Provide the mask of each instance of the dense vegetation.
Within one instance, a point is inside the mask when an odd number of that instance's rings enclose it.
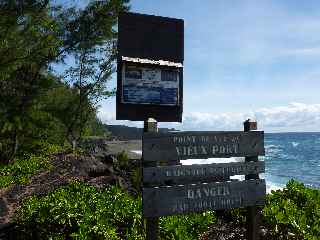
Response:
[[[144,225],[142,219],[142,215],[141,198],[134,199],[117,187],[113,187],[109,189],[100,191],[93,187],[82,183],[74,182],[68,186],[61,188],[42,198],[34,197],[27,201],[20,210],[16,220],[19,224],[21,233],[19,235],[23,239],[82,239],[133,239],[145,239]],[[195,214],[183,216],[162,218],[160,224],[162,239],[196,239],[200,233],[206,230],[208,226],[214,222],[214,217],[212,213],[207,213],[203,214]]]
[[[29,1],[0,1],[0,136],[0,163],[6,164],[26,153],[32,153],[38,149],[39,142],[44,143],[76,146],[83,136],[103,134],[104,130],[96,115],[99,101],[114,94],[114,89],[106,89],[106,84],[114,70],[115,49],[117,36],[115,29],[118,13],[128,9],[127,0],[114,0],[90,1],[87,5],[81,2],[75,1],[75,6],[69,4],[57,5],[57,1],[41,0],[31,0]]]
[[[144,234],[141,216],[141,201],[133,199],[127,194],[115,187],[103,191],[99,191],[93,187],[81,183],[73,182],[69,186],[61,188],[42,198],[34,197],[27,201],[21,210],[17,219],[25,233],[21,235],[23,239],[105,239],[143,239]]]
[[[12,184],[23,184],[27,183],[30,177],[40,170],[44,170],[49,168],[50,164],[48,160],[48,157],[43,155],[25,154],[19,158],[11,164],[7,165],[0,165],[0,188],[6,187]]]
[[[24,234],[24,239],[33,239],[37,237],[44,239],[145,239],[145,235],[142,218],[141,199],[132,197],[116,187],[101,191],[85,184],[74,182],[68,186],[59,189],[45,197],[34,197],[25,203],[18,213],[16,220]],[[268,195],[267,202],[262,211],[263,226],[267,230],[265,239],[283,239],[298,240],[302,239],[315,240],[320,236],[320,191],[307,188],[302,184],[291,180],[283,190],[278,190]],[[206,231],[210,225],[216,223],[216,218],[213,212],[177,216],[163,217],[160,221],[160,231],[161,239],[199,239],[200,234]],[[244,209],[236,209],[232,221],[236,224],[244,224]]]
[[[278,239],[303,239],[314,240],[319,239],[320,233],[320,190],[307,188],[301,183],[292,180],[287,183],[287,186],[281,191],[276,191],[268,196],[266,206],[263,210],[264,221],[271,231],[270,232],[272,236],[279,236]]]
[[[318,240],[320,235],[320,190],[308,188],[301,183],[291,179],[282,190],[273,191],[267,195],[266,204],[261,210],[263,227],[267,230],[265,239],[274,240],[272,239],[279,240],[285,239],[292,240],[301,240],[305,239],[310,240]],[[233,220],[241,225],[245,226],[245,213],[244,209],[235,209],[233,212]]]
[[[207,230],[210,225],[216,223],[216,218],[214,212],[207,212],[200,214],[196,214],[198,213],[184,215],[164,217],[160,218],[160,235],[161,239],[168,240],[180,239],[189,240],[199,239],[199,236]]]

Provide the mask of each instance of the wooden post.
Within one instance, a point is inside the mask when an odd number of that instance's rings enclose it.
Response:
[[[250,240],[259,240],[259,231],[260,217],[260,213],[257,207],[258,206],[247,207],[246,225],[247,231],[247,239]],[[244,131],[247,132],[255,130],[257,130],[257,122],[256,122],[249,119],[244,122]],[[259,175],[257,174],[248,174],[250,175],[245,175],[245,179],[247,180],[252,179],[259,179]],[[251,161],[257,162],[258,160],[258,156],[254,156],[252,157],[245,157],[245,161],[248,162],[253,162]]]
[[[146,218],[146,232],[147,240],[158,240],[159,238],[159,218],[157,217],[155,218]],[[151,118],[150,118],[146,121],[144,121],[144,132],[158,132],[157,121]],[[158,165],[155,163],[150,164],[149,162],[149,167]],[[143,161],[143,167],[145,167],[145,163]]]

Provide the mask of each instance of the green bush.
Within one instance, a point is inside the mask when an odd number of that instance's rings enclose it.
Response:
[[[115,164],[117,164],[115,165],[121,169],[128,169],[129,167],[129,162],[130,160],[126,152],[125,151],[121,151],[123,152],[118,153],[116,157],[116,161],[117,160]]]
[[[0,165],[0,188],[6,187],[12,184],[24,184],[28,182],[30,177],[36,172],[43,169],[48,169],[50,166],[47,156],[43,155],[28,154],[24,154],[15,160],[12,164],[6,165]]]
[[[44,197],[33,197],[26,201],[17,213],[15,221],[19,227],[21,239],[76,239],[80,240],[101,239],[116,240],[120,239],[133,240],[145,239],[144,227],[142,213],[142,203],[141,198],[134,199],[122,190],[116,187],[105,190],[98,190],[94,187],[78,182],[74,182],[66,186],[58,189]],[[164,217],[160,219],[160,232],[162,239],[183,239],[185,240],[198,239],[199,235],[207,229],[215,220],[213,212],[199,214],[193,214],[181,216]]]
[[[40,170],[44,170],[52,168],[49,162],[49,156],[54,153],[56,153],[62,150],[61,147],[53,144],[49,144],[43,141],[37,141],[37,143],[33,146],[37,146],[37,151],[34,153],[30,153],[26,152],[18,156],[9,164],[0,164],[0,188],[6,187],[12,184],[25,184],[29,182],[30,177]]]
[[[304,239],[309,240],[320,240],[320,189],[313,189],[303,186],[305,185],[294,180],[290,180],[284,189],[280,190],[274,191],[267,195],[265,206],[261,207],[262,215],[262,221],[264,226],[267,230],[267,238],[281,240],[281,239],[296,240],[300,240]],[[233,221],[244,226],[246,219],[246,210],[242,208],[232,210]]]
[[[164,217],[160,219],[160,231],[161,239],[168,240],[180,239],[183,240],[190,240],[199,239],[199,235],[203,233],[207,230],[209,226],[215,222],[215,216],[213,212],[206,212],[199,214],[191,214],[174,216]]]
[[[62,187],[42,198],[34,197],[27,201],[19,211],[16,220],[22,231],[21,235],[23,239],[79,239],[83,240],[96,239],[144,239],[144,233],[141,214],[141,199],[134,200],[127,194],[115,187],[102,191],[100,191],[93,187],[82,183],[74,182],[66,187]]]
[[[141,187],[142,189],[141,185],[142,173],[142,169],[140,167],[136,167],[134,168],[133,168],[131,177],[130,179],[133,186],[138,192],[141,192]]]
[[[283,190],[272,191],[272,193],[268,195],[266,205],[263,210],[263,215],[264,221],[270,230],[272,235],[278,236],[278,239],[299,239],[318,240],[320,237],[320,190],[312,189],[305,187],[303,184],[291,179]]]
[[[60,145],[52,144],[49,143],[45,141],[39,140],[41,141],[34,141],[33,144],[34,149],[32,149],[33,153],[37,155],[48,156],[55,153],[61,152],[66,150],[66,147],[61,147]],[[27,151],[25,152],[29,152],[31,151]]]

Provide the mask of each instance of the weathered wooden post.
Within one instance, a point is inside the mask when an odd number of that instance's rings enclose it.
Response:
[[[147,240],[158,240],[159,238],[159,217],[153,217],[151,218],[146,218],[146,228]],[[144,121],[144,132],[158,132],[157,121],[154,119],[150,118],[146,121]],[[143,167],[150,167],[159,165],[156,163],[158,162],[151,162],[145,163],[143,160],[143,156],[142,154],[142,159]]]
[[[260,213],[257,206],[249,206],[251,207],[247,207],[246,225],[247,233],[247,239],[250,240],[259,240],[259,231],[260,217]],[[249,119],[244,122],[244,131],[247,132],[257,130],[257,123],[256,121],[252,121]],[[245,157],[245,162],[258,162],[258,156],[252,156],[250,157]],[[245,180],[255,179],[259,179],[259,174],[247,174],[249,175],[245,175]]]

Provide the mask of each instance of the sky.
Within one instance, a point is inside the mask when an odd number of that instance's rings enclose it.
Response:
[[[185,40],[183,123],[160,123],[159,127],[173,127],[183,130],[242,130],[244,120],[251,118],[258,121],[258,128],[267,132],[320,131],[320,97],[319,93],[320,85],[320,1],[282,0],[236,0],[232,1],[220,0],[203,0],[199,1],[185,0],[131,0],[131,11],[140,13],[184,19],[185,35]],[[111,124],[124,124],[130,126],[142,126],[141,122],[115,121],[115,97],[102,101],[99,115],[103,122]],[[109,87],[116,86],[114,75]]]

